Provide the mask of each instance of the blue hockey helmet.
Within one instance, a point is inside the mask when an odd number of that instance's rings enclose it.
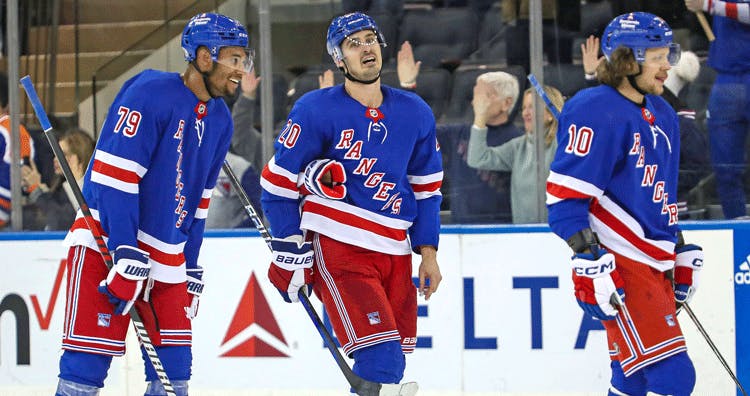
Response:
[[[374,31],[380,44],[385,47],[386,43],[382,33],[377,26],[373,18],[361,12],[355,12],[340,16],[333,19],[327,31],[326,45],[328,53],[336,63],[344,58],[339,45],[349,36],[363,30],[370,30]]]
[[[181,44],[184,52],[186,61],[190,62],[195,59],[197,50],[200,46],[205,46],[209,51],[213,60],[217,60],[219,52],[222,47],[235,46],[241,47],[247,49],[249,41],[247,31],[241,23],[224,15],[212,13],[203,13],[192,17],[185,27],[182,34]],[[248,59],[251,56],[248,50]]]
[[[661,17],[645,12],[631,12],[614,18],[605,29],[601,41],[601,49],[608,61],[612,53],[619,47],[626,47],[632,50],[636,61],[640,64],[644,62],[646,49],[653,48],[667,47],[670,49],[668,59],[671,65],[676,65],[680,57],[680,45],[673,42],[673,31]]]

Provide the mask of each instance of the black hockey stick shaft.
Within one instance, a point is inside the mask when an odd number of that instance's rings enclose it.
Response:
[[[46,137],[70,187],[82,213],[83,217],[97,244],[98,249],[102,256],[105,265],[110,270],[113,266],[113,260],[109,250],[85,200],[58,141],[52,133],[52,128],[47,115],[36,92],[29,75],[19,79],[30,101]],[[137,334],[168,396],[175,396],[175,391],[158,356],[142,321],[134,305],[129,312]]]
[[[315,310],[306,294],[301,291],[298,295],[301,303],[323,339],[326,346],[332,355],[347,381],[357,394],[363,396],[375,396],[379,395],[382,384],[365,380],[353,372],[340,352],[332,336]],[[227,161],[225,160],[223,165],[223,169],[244,207],[247,214],[256,227],[270,249],[272,236],[267,230],[241,185],[236,175]]]
[[[693,311],[687,303],[681,303],[682,306],[710,347],[725,369],[729,374],[737,386],[744,396],[747,396],[747,393],[725,359],[709,336]]]

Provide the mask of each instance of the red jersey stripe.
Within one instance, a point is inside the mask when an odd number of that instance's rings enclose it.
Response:
[[[141,178],[135,172],[126,170],[103,162],[95,159],[92,169],[94,171],[102,174],[116,179],[126,183],[139,183]]]
[[[674,253],[669,253],[643,240],[615,216],[600,205],[598,200],[593,200],[590,206],[590,210],[591,214],[600,220],[624,239],[633,245],[639,250],[656,260],[661,261],[673,261],[675,257]]]
[[[412,188],[412,189],[415,193],[418,192],[428,192],[435,191],[439,190],[442,184],[442,181],[437,181],[437,182],[422,184],[411,184]]]
[[[303,210],[307,212],[315,213],[340,223],[345,224],[357,228],[363,229],[381,236],[395,240],[402,241],[406,239],[406,230],[396,229],[368,220],[350,213],[343,212],[314,202],[308,201],[304,204]]]
[[[571,189],[565,186],[560,185],[548,182],[546,184],[547,193],[561,199],[584,199],[591,198],[591,196],[576,190]]]
[[[185,263],[185,258],[183,253],[176,254],[172,254],[164,252],[139,240],[138,243],[138,247],[143,250],[149,253],[150,258],[162,264],[169,266],[179,266]]]
[[[285,177],[274,173],[269,169],[268,165],[266,165],[263,170],[261,176],[264,180],[265,179],[272,184],[278,186],[278,187],[292,190],[297,191],[298,189],[296,184]]]

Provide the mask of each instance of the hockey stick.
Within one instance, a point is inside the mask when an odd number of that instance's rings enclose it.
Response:
[[[536,91],[545,103],[548,109],[557,120],[560,114],[558,110],[552,103],[550,99],[545,92],[543,88],[536,78],[533,74],[528,74],[527,78],[530,82]]]
[[[402,384],[382,384],[366,380],[354,373],[340,353],[334,340],[315,310],[306,294],[298,293],[299,299],[324,341],[327,348],[330,352],[350,386],[361,396],[414,396],[419,388],[415,382]],[[235,174],[226,159],[223,164],[223,168],[249,217],[270,249],[272,237],[262,222]]]
[[[703,11],[697,11],[695,14],[709,42],[711,42],[715,41],[715,36],[707,20]]]
[[[94,237],[104,262],[108,269],[113,268],[113,260],[108,248],[84,198],[62,150],[57,140],[52,133],[52,127],[29,76],[19,79],[30,101],[46,137],[53,151],[55,157],[58,161],[65,177],[69,184],[82,213],[84,220]],[[146,352],[168,396],[176,395],[173,387],[169,379],[150,339],[140,316],[133,305],[129,312],[138,337]]]
[[[724,358],[703,327],[694,313],[690,307],[687,303],[682,303],[681,305],[687,313],[695,325],[698,330],[704,338],[712,350],[723,366],[729,374],[737,386],[744,396],[748,396],[745,390],[732,370],[729,366]]]

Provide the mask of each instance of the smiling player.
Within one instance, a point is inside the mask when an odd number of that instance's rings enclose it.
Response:
[[[688,302],[695,291],[703,260],[702,248],[684,242],[677,221],[677,181],[680,146],[677,114],[661,96],[668,71],[679,60],[680,48],[672,42],[672,29],[660,18],[642,11],[617,16],[605,29],[600,45],[606,58],[599,66],[597,76],[603,85],[581,91],[566,103],[559,118],[558,147],[547,183],[547,198],[550,228],[574,250],[571,266],[576,298],[585,313],[602,321],[607,332],[612,368],[610,395],[690,395],[695,384],[695,369],[687,353],[684,339],[676,315],[676,304]]]
[[[229,146],[233,128],[230,112],[221,97],[233,94],[243,73],[253,68],[247,32],[240,23],[223,15],[208,13],[194,16],[184,28],[181,43],[189,64],[183,75],[147,69],[125,83],[111,105],[92,158],[84,177],[83,194],[113,256],[115,266],[108,271],[80,211],[65,240],[70,247],[68,259],[68,286],[63,344],[57,395],[96,396],[102,387],[113,356],[124,355],[130,307],[135,304],[177,395],[187,395],[192,363],[191,344],[191,321],[197,313],[199,297],[203,289],[202,270],[197,263],[210,196]],[[149,359],[145,358],[147,385],[146,395],[166,395],[165,391]]]

